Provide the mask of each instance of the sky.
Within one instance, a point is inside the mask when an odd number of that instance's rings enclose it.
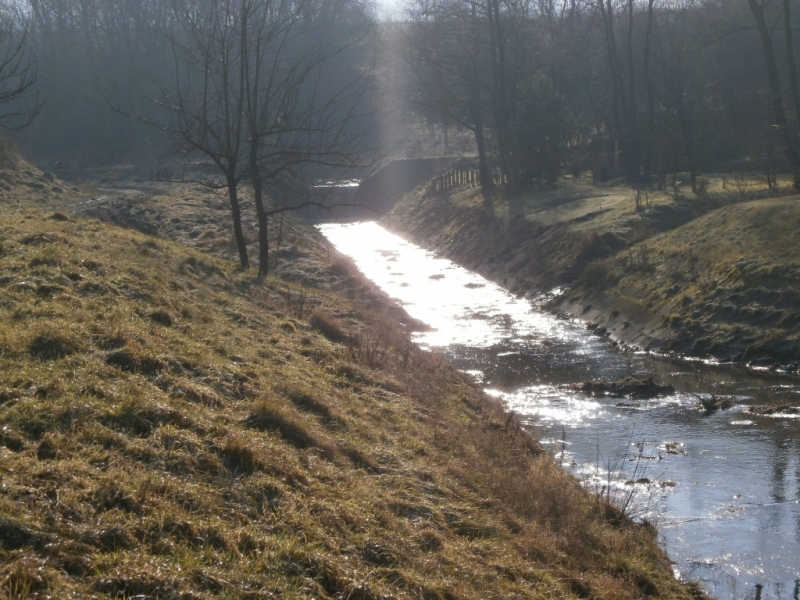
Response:
[[[378,0],[376,1],[379,17],[385,18],[399,15],[401,0]]]

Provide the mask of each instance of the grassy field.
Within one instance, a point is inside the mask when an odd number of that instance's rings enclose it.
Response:
[[[389,225],[477,270],[515,292],[533,295],[561,287],[562,291],[553,306],[593,323],[623,342],[659,350],[800,372],[800,261],[800,237],[796,235],[800,221],[800,201],[784,180],[778,189],[770,190],[756,178],[714,176],[704,179],[697,194],[685,188],[641,193],[637,202],[633,189],[622,185],[601,185],[565,179],[552,188],[536,190],[523,197],[508,198],[499,193],[491,211],[487,211],[477,189],[461,189],[445,197],[420,191],[407,197],[387,220]]]
[[[153,199],[124,203],[123,216],[150,210],[152,228],[208,251],[75,215],[13,197],[0,211],[0,598],[384,598],[690,598],[698,592],[675,581],[651,527],[635,525],[562,472],[516,420],[447,363],[412,346],[397,313],[345,260],[333,254],[300,223],[291,226],[277,271],[287,275],[260,280],[224,258],[231,245],[203,193],[180,188]]]

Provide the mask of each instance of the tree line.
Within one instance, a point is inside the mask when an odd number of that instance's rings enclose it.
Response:
[[[401,96],[408,121],[468,133],[478,160],[478,180],[488,205],[498,181],[513,193],[591,168],[597,178],[625,177],[633,186],[664,185],[684,172],[696,190],[700,173],[712,170],[789,170],[800,186],[800,97],[792,0],[406,0],[402,22],[378,27],[369,0],[0,0],[0,127],[17,131],[15,139],[40,164],[65,167],[149,160],[181,166],[192,177],[227,193],[241,265],[251,265],[242,225],[242,185],[249,189],[258,225],[260,274],[268,271],[268,222],[277,213],[320,202],[324,184],[363,170],[380,156],[380,88]],[[401,54],[376,65],[380,49],[389,47]],[[402,87],[385,84],[394,77],[406,82]],[[401,43],[385,46],[389,34]]]
[[[668,177],[686,172],[695,190],[701,171],[738,169],[789,170],[799,186],[798,127],[800,120],[796,57],[796,21],[790,0],[410,0],[404,33],[409,67],[416,77],[410,105],[423,118],[440,126],[462,128],[473,135],[484,194],[488,201],[493,183],[489,175],[489,161],[496,160],[512,192],[592,167],[597,177],[624,176],[632,185],[665,184]]]
[[[7,16],[0,39],[12,61],[7,69],[0,63],[0,84],[7,82],[9,93],[0,124],[29,125],[17,138],[36,159],[58,166],[108,164],[153,157],[173,167],[167,178],[191,179],[227,193],[241,266],[251,266],[242,225],[242,185],[250,189],[257,222],[259,275],[268,273],[268,222],[274,214],[324,202],[322,182],[336,180],[370,162],[373,106],[369,46],[375,28],[370,5],[362,0],[21,0],[0,6]]]

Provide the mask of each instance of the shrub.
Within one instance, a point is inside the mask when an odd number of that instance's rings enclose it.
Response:
[[[612,273],[607,260],[591,261],[584,270],[581,276],[581,283],[587,287],[599,290],[605,289],[611,283]]]
[[[655,231],[650,223],[645,221],[639,221],[633,228],[628,242],[630,246],[633,246],[648,239],[654,235]]]
[[[591,231],[583,236],[579,241],[576,260],[582,262],[595,261],[609,257],[612,253],[610,249],[596,231]]]

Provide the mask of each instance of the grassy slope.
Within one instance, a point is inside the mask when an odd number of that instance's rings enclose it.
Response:
[[[720,180],[712,180],[705,195],[651,193],[640,210],[636,210],[632,191],[622,186],[600,186],[563,180],[557,188],[536,191],[521,199],[498,198],[491,213],[485,210],[477,190],[459,190],[446,199],[422,193],[407,197],[387,221],[390,225],[451,256],[522,295],[568,285],[568,292],[556,306],[605,328],[625,342],[695,355],[763,364],[779,363],[791,371],[798,370],[800,323],[796,300],[800,297],[800,275],[796,260],[800,246],[797,235],[798,198],[772,198],[755,182],[730,184],[723,190]]]
[[[632,526],[565,476],[518,425],[450,366],[414,348],[352,268],[342,260],[327,261],[323,247],[306,253],[308,276],[346,291],[357,303],[327,290],[302,288],[275,277],[258,283],[226,261],[165,240],[56,212],[0,205],[0,597],[261,597],[425,598],[594,597],[600,598],[689,597],[691,591],[675,582],[649,528]]]
[[[598,287],[606,287],[608,292],[661,318],[661,329],[674,338],[672,347],[696,355],[711,355],[726,360],[738,360],[767,365],[778,363],[797,371],[800,367],[800,258],[800,200],[795,196],[791,198],[760,200],[723,208],[698,219],[674,231],[654,237],[602,264],[595,274],[601,276]],[[586,278],[581,292],[588,301],[593,297],[591,276]]]
[[[6,146],[7,141],[0,139],[0,207],[7,205],[46,205],[75,202],[84,199],[86,192],[79,187],[59,180],[50,172],[43,172],[20,157]]]

